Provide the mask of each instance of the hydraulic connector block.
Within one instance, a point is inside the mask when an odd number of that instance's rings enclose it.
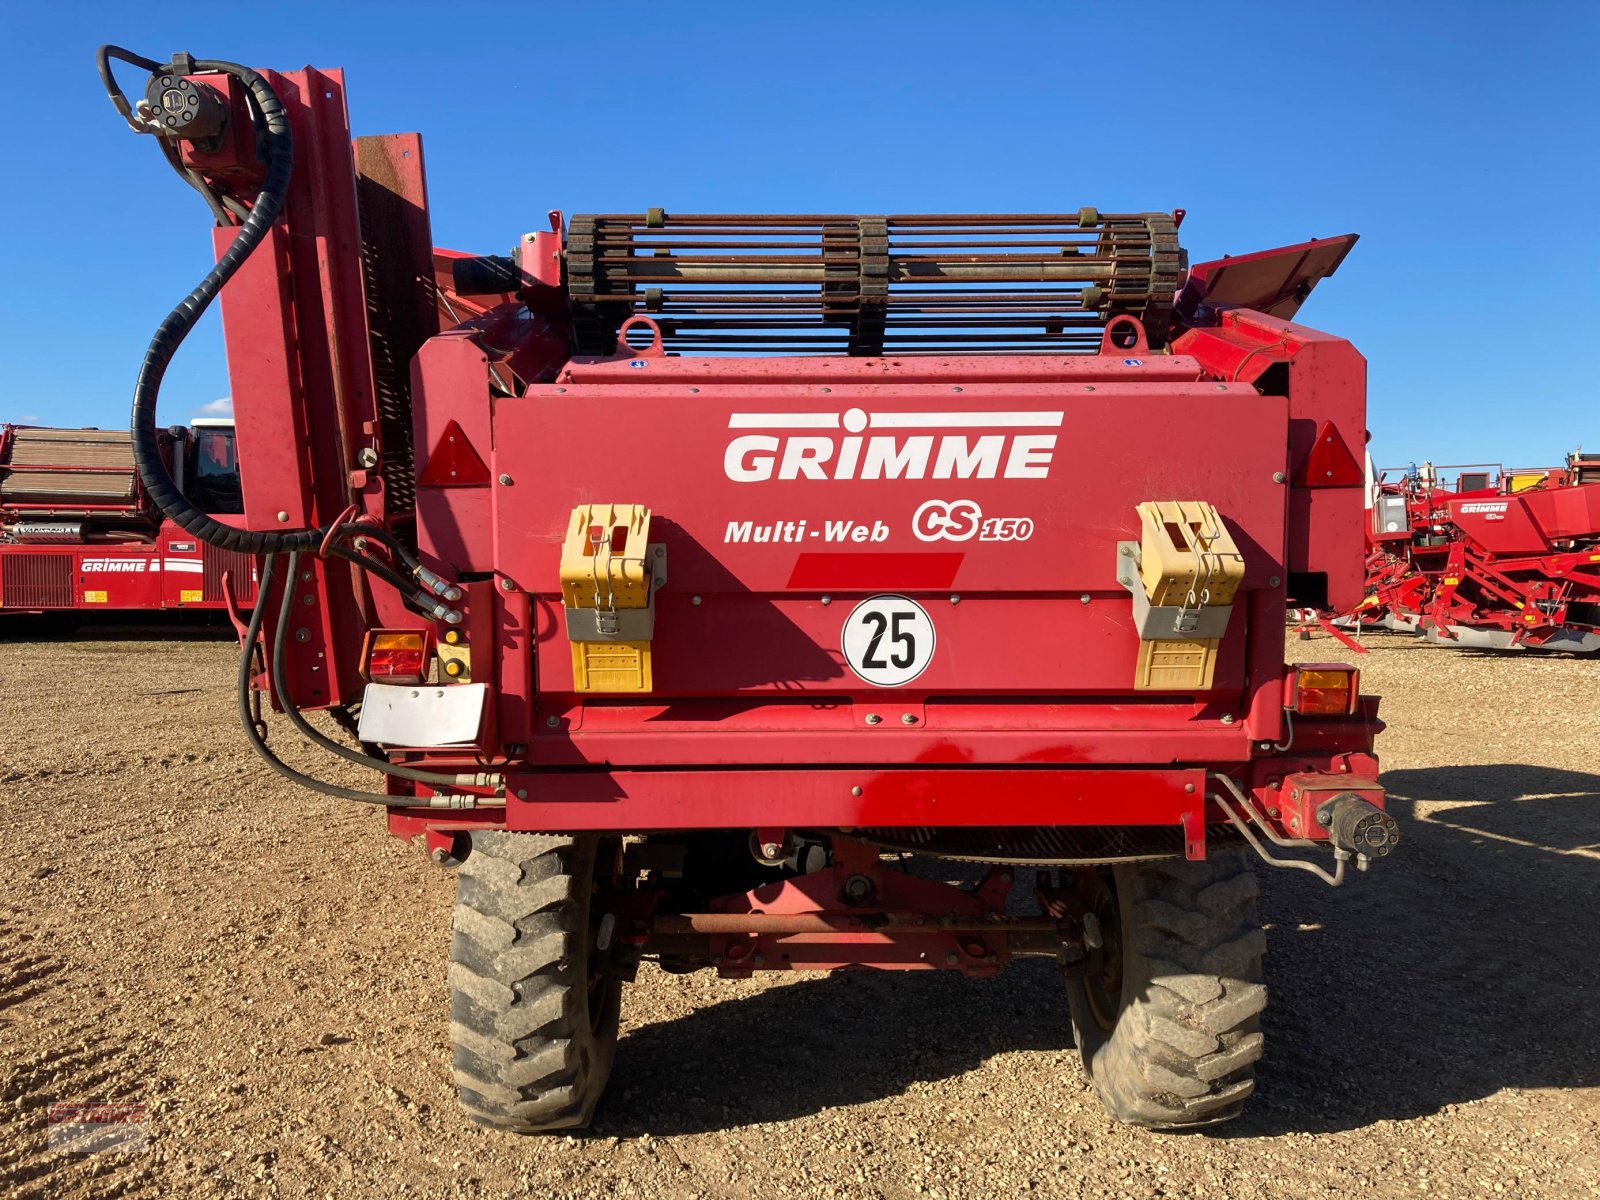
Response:
[[[1352,794],[1345,793],[1336,796],[1319,807],[1316,816],[1317,822],[1328,830],[1329,840],[1336,849],[1352,853],[1360,858],[1375,859],[1387,856],[1398,844],[1400,836],[1398,824],[1388,813],[1366,800]]]

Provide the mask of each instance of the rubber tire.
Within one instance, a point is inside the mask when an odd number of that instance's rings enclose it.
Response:
[[[1114,1025],[1108,1032],[1094,1019],[1081,980],[1068,976],[1068,994],[1076,1039],[1090,1083],[1109,1114],[1121,1122],[1154,1129],[1183,1130],[1218,1124],[1236,1117],[1254,1089],[1254,1066],[1263,1051],[1259,1019],[1268,999],[1261,966],[1266,942],[1257,912],[1258,882],[1249,862],[1240,851],[1227,851],[1197,862],[1174,859],[1115,866],[1113,874],[1121,937],[1122,981]]]
[[[485,831],[472,834],[471,848],[459,872],[449,971],[454,1074],[462,1105],[476,1123],[511,1131],[536,1132],[583,1127],[590,1122],[615,1059],[622,980],[614,976],[601,984],[597,1011],[591,1020],[588,966],[595,942],[590,912],[599,839]]]

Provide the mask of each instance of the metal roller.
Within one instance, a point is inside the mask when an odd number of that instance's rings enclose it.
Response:
[[[843,216],[839,215],[675,215],[656,209],[637,215],[583,215],[571,219],[566,242],[566,282],[582,353],[611,353],[617,329],[631,315],[649,316],[660,326],[667,348],[688,353],[821,353],[865,356],[949,352],[1032,353],[1093,352],[1108,321],[1124,313],[1143,321],[1152,347],[1165,342],[1173,299],[1186,269],[1173,214],[1102,214],[1086,207],[1073,214]]]

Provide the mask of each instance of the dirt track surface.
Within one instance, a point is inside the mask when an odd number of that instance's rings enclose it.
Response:
[[[1265,880],[1270,1002],[1258,1094],[1245,1118],[1210,1135],[1164,1136],[1112,1125],[1085,1089],[1054,968],[1033,959],[986,983],[933,973],[776,977],[734,983],[645,969],[625,998],[623,1046],[593,1132],[580,1137],[518,1138],[472,1127],[457,1110],[449,1074],[444,973],[453,878],[383,832],[380,815],[283,785],[253,759],[232,717],[233,648],[223,640],[16,639],[0,640],[0,806],[11,849],[0,882],[0,1194],[21,1197],[150,1195],[973,1196],[1261,1197],[1342,1195],[1600,1197],[1600,778],[1591,770],[1600,735],[1600,661],[1474,656],[1386,636],[1362,661],[1368,690],[1384,693],[1386,782],[1407,839],[1395,859],[1338,892],[1277,872]],[[140,1156],[62,1155],[45,1145],[50,1102],[132,1100],[149,1105],[150,1152]],[[1290,649],[1301,660],[1347,657],[1322,637]]]

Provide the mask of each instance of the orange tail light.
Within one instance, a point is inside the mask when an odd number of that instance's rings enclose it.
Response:
[[[1356,711],[1359,697],[1359,669],[1345,664],[1298,664],[1291,667],[1286,680],[1285,707],[1300,715],[1350,715]]]
[[[362,659],[364,677],[371,681],[395,683],[420,683],[426,680],[428,671],[430,634],[424,630],[371,630],[366,637]]]

